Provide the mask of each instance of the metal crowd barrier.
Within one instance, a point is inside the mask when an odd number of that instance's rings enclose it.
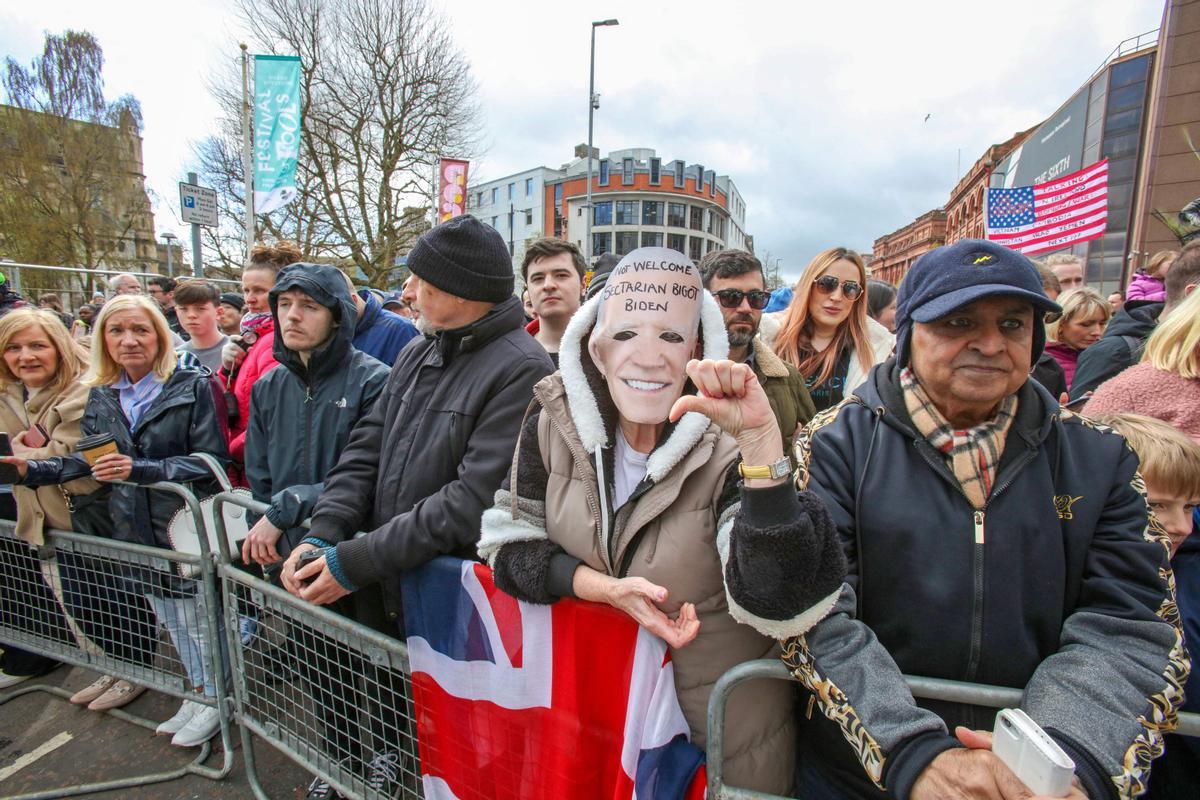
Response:
[[[218,571],[225,601],[226,626],[234,673],[235,717],[240,727],[247,777],[257,799],[268,800],[257,774],[253,737],[259,738],[311,773],[319,775],[341,793],[354,798],[422,798],[421,775],[407,648],[400,639],[381,634],[325,607],[314,606],[232,564],[224,528],[223,507],[228,503],[261,514],[268,506],[229,492],[216,496],[213,518],[221,554]],[[257,632],[248,642],[237,635],[239,616],[254,617]],[[338,603],[343,610],[354,602],[353,595]]]
[[[212,743],[205,743],[191,762],[178,769],[15,796],[5,800],[39,800],[138,787],[177,779],[190,774],[221,781],[233,767],[233,752],[225,675],[215,566],[203,539],[199,556],[71,532],[46,530],[44,545],[39,549],[15,537],[15,523],[0,521],[0,641],[180,698],[218,708],[223,757],[220,767],[206,766]],[[211,646],[181,655],[161,633],[151,603],[161,604],[163,597],[178,600],[195,597],[196,603],[177,603],[183,626],[198,633]],[[199,502],[187,488],[171,482],[140,487],[179,495],[202,531],[203,527]],[[43,692],[65,700],[72,694],[58,687],[34,683],[0,695],[0,705],[34,692]],[[215,684],[215,698],[193,691],[187,667],[197,668],[197,658]],[[116,708],[103,713],[154,732],[159,723]]]
[[[82,305],[90,302],[93,294],[98,291],[107,295],[106,281],[115,274],[133,274],[144,287],[151,277],[167,276],[166,273],[113,269],[94,269],[0,261],[0,270],[7,278],[13,290],[21,294],[28,300],[35,303],[42,293],[51,292],[59,295],[67,311],[72,312]],[[223,278],[205,278],[225,291],[240,292],[240,281]],[[184,272],[182,264],[175,264],[175,275],[168,276],[180,280],[193,277],[189,272]]]
[[[785,665],[778,659],[761,659],[740,664],[727,671],[716,683],[709,700],[707,730],[707,771],[709,800],[787,800],[776,795],[725,785],[723,775],[723,742],[726,705],[731,694],[741,684],[751,680],[768,679],[794,680]],[[1009,687],[1001,687],[932,678],[904,676],[914,698],[938,700],[996,709],[1019,706],[1022,698],[1022,690]],[[1180,713],[1177,734],[1200,736],[1200,714]]]

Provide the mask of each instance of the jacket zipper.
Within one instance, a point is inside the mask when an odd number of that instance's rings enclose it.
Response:
[[[1013,483],[1017,474],[1032,460],[1032,451],[1028,451],[1024,458],[1011,466],[1007,480],[994,488],[983,509],[972,510],[973,542],[972,577],[973,592],[972,601],[971,635],[967,666],[964,680],[971,681],[975,680],[981,658],[983,617],[985,550],[985,525],[986,511],[991,502]],[[932,468],[950,482],[970,505],[969,499],[959,483],[945,467],[944,463],[931,460],[923,447],[917,447],[922,456]]]
[[[600,549],[602,558],[611,573],[612,567],[604,539],[602,519],[598,501],[589,482],[585,482],[585,493],[589,508],[596,524],[596,530],[602,545]],[[548,416],[553,427],[566,444],[577,464],[587,464],[589,460],[572,439],[566,435],[561,425],[552,412]],[[544,410],[546,407],[544,400],[538,396]],[[513,491],[517,491],[517,487],[509,487]]]

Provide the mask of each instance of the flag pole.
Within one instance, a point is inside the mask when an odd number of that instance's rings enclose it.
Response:
[[[245,214],[244,225],[245,247],[247,261],[255,242],[254,197],[254,186],[253,175],[254,165],[251,140],[252,105],[250,100],[248,76],[248,49],[246,43],[241,43],[242,91],[242,127],[243,145],[242,160],[244,177]]]

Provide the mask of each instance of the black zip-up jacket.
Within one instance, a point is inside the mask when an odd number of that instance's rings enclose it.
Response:
[[[155,399],[132,428],[121,407],[118,390],[106,385],[91,388],[81,423],[81,434],[113,433],[119,452],[134,458],[130,482],[144,484],[165,481],[187,484],[200,499],[221,490],[208,465],[188,454],[205,452],[226,464],[229,460],[227,445],[221,428],[209,370],[176,369]],[[176,494],[123,484],[112,484],[107,502],[113,522],[113,539],[171,550],[167,530],[171,519],[184,503]],[[91,466],[79,454],[29,462],[25,485],[44,485],[62,483],[91,474]]]
[[[307,534],[300,525],[312,513],[326,477],[346,446],[353,426],[369,412],[387,382],[389,367],[352,346],[356,310],[341,272],[325,265],[307,264],[282,270],[269,296],[276,332],[272,351],[281,368],[272,369],[256,382],[252,390],[245,449],[246,476],[255,499],[272,505],[265,516],[284,533],[275,546],[284,559]],[[331,310],[338,326],[327,343],[311,354],[307,367],[297,353],[286,347],[277,311],[278,294],[296,288]]]
[[[1018,390],[1018,407],[986,507],[975,512],[944,459],[912,425],[899,385],[899,371],[893,359],[875,368],[853,397],[815,418],[798,439],[799,478],[826,504],[841,534],[850,569],[838,608],[804,638],[785,643],[785,660],[825,713],[813,712],[800,739],[802,751],[852,797],[906,796],[930,760],[957,743],[948,731],[958,724],[991,730],[995,711],[943,703],[914,705],[901,673],[1024,688],[1023,707],[1072,757],[1089,798],[1131,797],[1144,788],[1165,730],[1171,730],[1188,671],[1163,537],[1151,529],[1137,459],[1120,436],[1063,408],[1034,380]]]
[[[1132,301],[1125,304],[1113,317],[1106,328],[1103,338],[1080,353],[1070,390],[1070,400],[1074,401],[1093,391],[1102,384],[1139,360],[1146,340],[1155,328],[1164,306],[1162,302],[1144,301]]]
[[[399,574],[445,553],[473,559],[482,516],[511,465],[523,413],[530,402],[534,383],[554,371],[552,362],[540,344],[523,330],[524,317],[519,299],[511,297],[468,326],[411,342],[399,355],[384,392],[370,413],[357,424],[336,467],[330,472],[313,516],[310,535],[337,546],[337,560],[346,578],[358,588],[386,580],[384,603],[388,619],[398,620],[401,612]]]

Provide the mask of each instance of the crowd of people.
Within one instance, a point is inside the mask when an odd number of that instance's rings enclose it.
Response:
[[[68,314],[55,296],[0,317],[0,414],[18,476],[5,511],[21,539],[38,546],[49,526],[163,548],[180,499],[139,486],[170,479],[211,495],[226,475],[268,506],[240,545],[240,563],[297,596],[394,637],[404,637],[400,576],[442,554],[488,562],[501,590],[532,604],[568,597],[614,606],[669,644],[679,702],[695,743],[705,744],[707,703],[717,678],[742,660],[781,657],[797,682],[752,681],[734,693],[725,723],[725,778],[732,785],[806,798],[1017,798],[1031,795],[991,749],[992,709],[912,698],[904,674],[1022,688],[1024,709],[1075,763],[1071,798],[1192,797],[1200,780],[1200,743],[1172,734],[1189,679],[1188,647],[1200,633],[1200,455],[1200,243],[1152,258],[1123,296],[1104,298],[1086,285],[1084,263],[1067,254],[1037,262],[991,242],[964,239],[921,256],[898,288],[870,278],[861,255],[840,246],[819,252],[787,293],[769,293],[760,261],[744,250],[712,251],[697,263],[663,247],[587,261],[571,242],[547,238],[529,244],[520,267],[520,297],[508,248],[495,230],[466,215],[436,226],[415,243],[402,290],[377,294],[285,241],[252,249],[235,295],[204,281],[113,276],[109,294]],[[129,661],[153,657],[155,628],[165,628],[196,694],[212,698],[228,656],[206,635],[204,597],[183,579],[125,574],[63,559],[31,613],[59,614],[80,638],[117,607],[130,619],[105,645]],[[329,742],[364,766],[363,780],[384,793],[396,783],[395,719],[364,731],[337,710],[357,701],[349,678],[371,667],[348,656],[319,667],[305,662],[312,632],[294,625],[287,646]],[[158,731],[192,747],[218,732],[216,708],[190,699]],[[104,675],[72,699],[99,711],[131,702],[142,687]],[[6,684],[55,668],[54,661],[7,646],[0,664]],[[307,797],[337,796],[318,776]]]

